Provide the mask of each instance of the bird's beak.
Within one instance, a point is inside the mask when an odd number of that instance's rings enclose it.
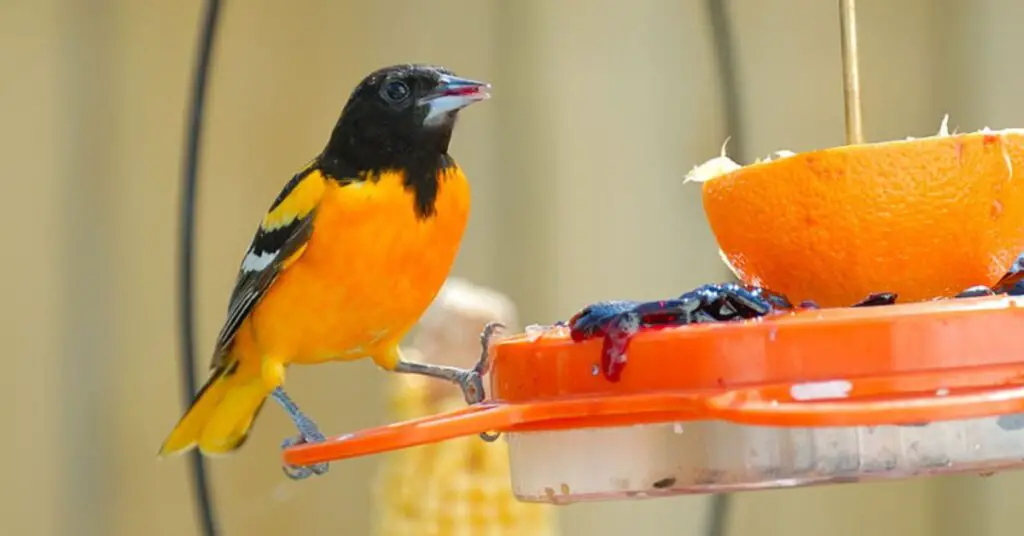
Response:
[[[437,87],[429,93],[420,99],[420,104],[428,106],[428,112],[423,124],[434,124],[442,122],[448,118],[450,114],[472,104],[489,98],[490,84],[443,74]]]

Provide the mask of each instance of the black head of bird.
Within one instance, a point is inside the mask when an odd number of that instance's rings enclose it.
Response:
[[[325,152],[360,170],[365,170],[398,165],[405,160],[435,157],[446,154],[458,112],[467,106],[489,98],[489,84],[458,77],[447,69],[435,66],[406,64],[382,68],[366,76],[352,93],[335,127]]]

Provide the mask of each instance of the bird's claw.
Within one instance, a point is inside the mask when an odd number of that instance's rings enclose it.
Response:
[[[308,466],[294,466],[285,464],[281,467],[286,476],[293,480],[302,480],[314,475],[320,476],[326,474],[329,469],[329,463],[321,463]],[[307,433],[287,438],[283,441],[281,446],[282,450],[298,445],[323,442],[326,438],[318,431],[305,432]]]
[[[501,332],[506,326],[502,322],[493,321],[487,323],[484,327],[480,335],[481,352],[478,360],[473,369],[481,376],[486,375],[490,368],[490,344],[493,337]]]
[[[480,335],[481,352],[478,360],[474,367],[464,375],[459,377],[458,382],[463,391],[467,404],[473,405],[481,402],[487,397],[483,383],[483,378],[490,370],[490,343],[493,337],[506,327],[504,323],[493,321],[486,324]],[[494,442],[500,437],[500,433],[494,433],[482,432],[479,437],[486,442]]]
[[[456,377],[456,381],[462,390],[467,404],[474,405],[484,400],[486,394],[482,378],[489,372],[490,364],[490,341],[505,325],[499,322],[489,322],[485,326],[480,335],[481,352],[477,362],[472,369],[461,371]]]
[[[465,399],[468,405],[473,405],[482,402],[485,397],[485,389],[483,383],[483,378],[477,367],[473,369],[459,372],[456,378],[456,382],[462,390]],[[484,432],[479,435],[484,441],[491,442],[495,441],[500,435],[500,433],[491,434]]]
[[[315,422],[302,412],[297,405],[286,393],[283,388],[279,386],[272,391],[271,397],[282,407],[298,430],[298,435],[284,440],[281,445],[282,450],[301,444],[319,443],[325,441],[325,437],[319,430]],[[324,463],[301,467],[284,465],[283,470],[288,477],[295,480],[308,478],[314,474],[323,476],[328,470],[328,464]]]
[[[483,432],[478,435],[484,441],[490,443],[495,441],[500,438],[501,434],[500,432],[491,433],[487,432]]]
[[[474,369],[459,371],[456,375],[456,383],[460,388],[468,405],[473,405],[482,401],[485,397],[485,391],[482,376]]]
[[[453,383],[459,386],[466,402],[470,406],[478,404],[486,398],[486,393],[483,378],[490,370],[490,343],[493,337],[505,326],[499,322],[489,322],[485,326],[480,335],[481,350],[479,358],[474,366],[469,369],[463,369],[452,367],[441,367],[408,362],[400,361],[395,369],[397,372],[421,374]],[[489,442],[496,440],[498,436],[482,432],[479,437]]]

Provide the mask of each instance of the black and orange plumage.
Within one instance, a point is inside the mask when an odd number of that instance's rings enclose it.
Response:
[[[225,320],[214,350],[210,378],[160,448],[160,455],[180,453],[197,446],[204,454],[225,454],[240,448],[266,398],[271,395],[286,409],[301,432],[295,442],[323,440],[316,427],[283,391],[286,366],[370,358],[384,370],[428,375],[460,384],[471,402],[482,390],[479,370],[464,370],[403,361],[398,344],[439,292],[459,249],[470,209],[470,190],[467,178],[447,150],[460,109],[489,97],[487,84],[457,77],[445,68],[420,65],[398,65],[377,70],[365,78],[353,91],[323,151],[287,183],[264,217],[242,261]],[[310,470],[293,468],[292,477],[309,476]],[[326,472],[326,466],[313,468],[313,472]]]

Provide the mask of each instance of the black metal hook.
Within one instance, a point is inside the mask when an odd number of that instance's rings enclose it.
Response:
[[[727,132],[732,142],[733,152],[741,162],[748,158],[739,91],[740,87],[737,74],[736,53],[733,41],[733,31],[729,11],[729,6],[725,0],[707,0],[706,5],[716,63],[723,99],[723,108]],[[728,522],[732,508],[732,496],[727,493],[719,493],[712,496],[709,501],[708,516],[704,530],[705,536],[724,536],[728,530]]]
[[[202,26],[201,27],[191,94],[183,164],[179,256],[179,326],[182,385],[185,408],[189,407],[197,388],[197,380],[194,367],[195,359],[194,291],[195,213],[200,142],[209,68],[221,4],[220,0],[206,0]],[[202,536],[217,536],[218,530],[205,462],[200,453],[196,449],[189,454],[193,488]]]

